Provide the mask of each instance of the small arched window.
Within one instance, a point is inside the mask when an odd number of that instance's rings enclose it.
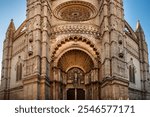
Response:
[[[16,81],[20,81],[22,78],[22,63],[18,64],[17,64],[16,77]]]
[[[19,59],[17,63],[16,70],[16,81],[20,81],[22,78],[22,66],[23,66],[21,62],[21,57],[19,55]]]
[[[133,62],[133,60],[131,58],[132,63],[133,64],[129,65],[129,81],[133,83],[135,83],[135,68]]]

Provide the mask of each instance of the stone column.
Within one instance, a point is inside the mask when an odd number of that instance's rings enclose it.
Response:
[[[100,93],[99,88],[100,84],[98,76],[100,75],[98,75],[99,73],[98,74],[99,69],[97,68],[93,69],[91,71],[91,78],[90,85],[92,92],[91,91],[92,95],[92,99],[97,100],[100,98],[100,94],[98,93]]]
[[[40,92],[40,86],[41,70],[40,66],[41,66],[41,46],[41,13],[42,5],[41,1],[37,0],[28,0],[27,3],[27,30],[26,34],[27,38],[27,44],[25,62],[25,67],[26,71],[24,75],[25,76],[23,80],[23,85],[24,85],[23,89],[24,93],[24,99],[40,99],[41,95]]]
[[[64,90],[63,78],[61,69],[60,69],[56,67],[54,67],[53,70],[53,78],[52,82],[53,88],[53,99],[56,100],[63,99],[63,88]]]

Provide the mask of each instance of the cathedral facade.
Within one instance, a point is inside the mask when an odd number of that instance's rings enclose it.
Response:
[[[27,0],[27,8],[26,19],[17,30],[16,30],[12,19],[8,28],[4,42],[3,50],[2,71],[0,91],[0,99],[29,99],[33,100],[37,99],[46,100],[44,99],[57,100],[103,100],[116,99],[114,100],[124,99],[122,100],[131,99],[150,99],[150,81],[148,57],[148,49],[143,30],[139,21],[138,22],[135,32],[130,26],[124,18],[123,0]]]

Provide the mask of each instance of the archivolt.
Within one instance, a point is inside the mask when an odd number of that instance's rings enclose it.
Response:
[[[52,54],[52,62],[54,60],[56,52],[57,52],[57,49],[58,51],[60,47],[64,44],[71,41],[75,41],[75,42],[79,41],[84,42],[90,46],[92,48],[96,55],[98,60],[100,59],[100,55],[94,44],[89,40],[88,39],[81,36],[72,36],[61,40],[57,45],[54,50]]]

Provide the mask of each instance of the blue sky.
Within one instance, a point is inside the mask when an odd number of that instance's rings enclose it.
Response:
[[[139,19],[142,26],[145,33],[146,39],[149,49],[149,56],[150,54],[150,0],[124,0],[124,4],[125,18],[132,28],[135,30],[136,26],[136,23]]]
[[[14,19],[14,21],[16,28],[25,20],[26,16],[26,0],[1,0],[0,3],[0,64],[1,62],[2,54],[3,42],[4,38],[5,40],[5,34],[8,26],[11,19]],[[150,0],[124,0],[124,4],[125,18],[129,24],[130,24],[133,29],[135,29],[137,20],[140,20],[142,26],[145,32],[146,40],[148,44],[149,50],[149,54],[150,52]],[[1,68],[1,64],[0,65],[0,70]]]

